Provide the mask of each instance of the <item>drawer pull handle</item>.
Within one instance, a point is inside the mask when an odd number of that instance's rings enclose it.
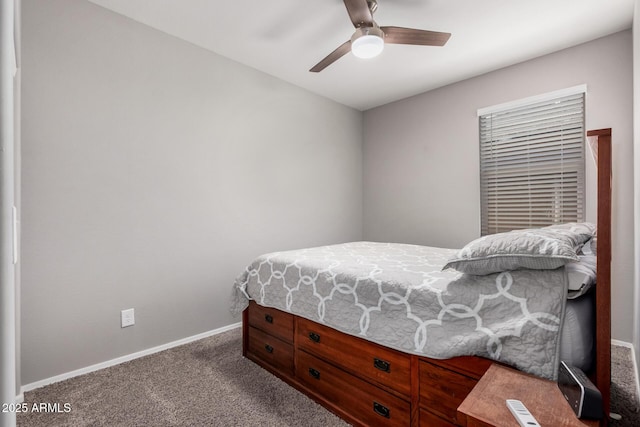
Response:
[[[381,359],[375,358],[374,359],[374,367],[379,370],[385,372],[390,372],[390,362],[385,361]]]
[[[373,409],[377,414],[386,418],[390,418],[390,410],[386,407],[374,401],[373,404]]]
[[[266,344],[264,348],[265,348],[265,350],[269,353],[273,353],[274,348],[268,344]]]
[[[319,343],[320,341],[320,335],[316,333],[312,332],[311,331],[308,335],[310,340],[315,341],[313,342]]]
[[[315,379],[320,379],[320,372],[312,368],[309,368],[309,375]]]
[[[273,321],[273,317],[271,315],[267,314],[265,314],[265,320],[267,323],[271,323],[272,325]]]

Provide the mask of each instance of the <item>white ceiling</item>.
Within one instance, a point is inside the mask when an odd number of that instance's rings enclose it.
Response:
[[[341,0],[89,0],[94,3],[167,33],[356,109],[364,110],[591,40],[632,27],[633,0],[378,0],[379,8],[374,17],[379,25],[407,27],[453,33],[445,47],[387,45],[380,57],[364,60],[346,55],[320,73],[309,73],[309,69],[350,37],[354,30]]]

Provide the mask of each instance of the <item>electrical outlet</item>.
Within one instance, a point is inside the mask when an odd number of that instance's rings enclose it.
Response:
[[[122,310],[121,313],[121,326],[122,328],[134,325],[135,323],[134,309],[132,308],[130,309]]]

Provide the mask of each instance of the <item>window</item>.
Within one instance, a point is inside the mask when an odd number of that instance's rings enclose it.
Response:
[[[556,223],[584,221],[585,173],[584,86],[514,104],[506,104],[479,111],[480,151],[481,219],[481,234],[485,235],[517,229],[541,227]]]

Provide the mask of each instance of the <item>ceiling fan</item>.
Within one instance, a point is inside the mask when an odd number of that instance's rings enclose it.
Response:
[[[385,43],[434,46],[443,46],[452,34],[447,33],[391,26],[385,26],[381,27],[374,21],[373,16],[378,7],[377,0],[343,0],[352,23],[356,29],[350,40],[344,43],[313,67],[309,72],[319,72],[343,56],[351,50],[354,55],[361,58],[371,58],[381,53]]]

